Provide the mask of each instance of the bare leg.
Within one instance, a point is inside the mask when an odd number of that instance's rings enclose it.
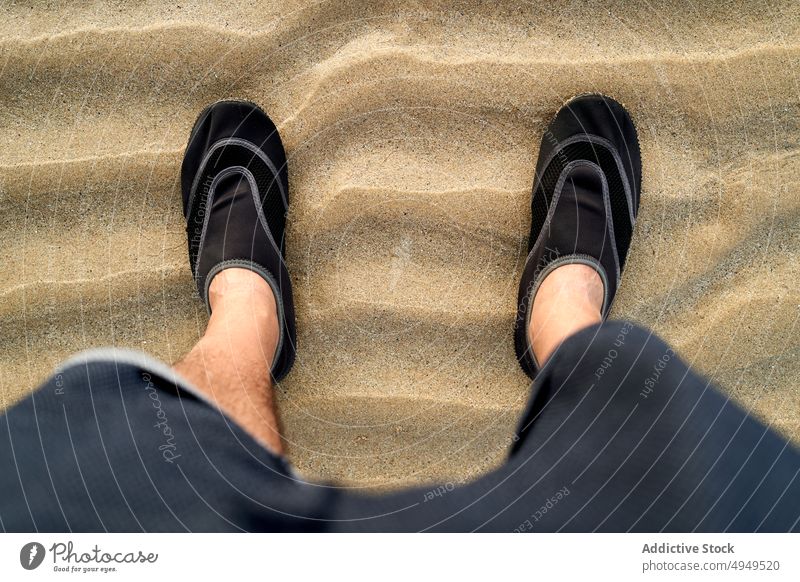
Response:
[[[585,265],[575,264],[557,268],[545,278],[538,290],[534,299],[528,333],[538,364],[542,366],[550,356],[566,338],[586,327],[600,322],[604,290],[601,279],[595,270]]]
[[[209,297],[212,313],[204,335],[187,355],[174,366],[175,370],[205,393],[248,432],[276,453],[282,454],[284,449],[280,433],[279,417],[275,406],[270,369],[274,357],[279,335],[279,327],[275,297],[269,285],[258,275],[246,269],[232,268],[222,271],[214,277],[209,289]]]

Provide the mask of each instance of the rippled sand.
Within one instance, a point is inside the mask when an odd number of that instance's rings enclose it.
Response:
[[[295,368],[278,389],[293,462],[307,474],[363,486],[389,487],[434,479],[462,481],[501,463],[529,388],[515,361],[511,333],[518,279],[527,245],[530,191],[541,131],[561,104],[577,92],[601,91],[627,104],[639,128],[644,163],[643,196],[632,252],[614,314],[651,326],[742,405],[796,440],[800,437],[800,262],[800,13],[795,2],[690,3],[588,2],[311,2],[283,1],[250,8],[248,2],[191,3],[167,10],[157,2],[44,8],[41,2],[0,6],[0,405],[8,405],[31,391],[61,359],[83,348],[113,344],[140,349],[174,362],[196,341],[206,322],[205,310],[193,297],[180,204],[179,165],[190,127],[204,104],[229,96],[259,102],[277,123],[288,150],[292,201],[287,255],[295,286],[300,352]]]

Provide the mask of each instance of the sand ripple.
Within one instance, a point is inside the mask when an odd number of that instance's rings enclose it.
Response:
[[[434,479],[465,480],[501,462],[529,390],[516,364],[510,335],[518,280],[527,243],[530,187],[542,128],[564,100],[581,91],[603,91],[627,104],[639,127],[645,169],[642,208],[628,269],[614,313],[653,327],[742,404],[795,439],[800,438],[800,290],[800,67],[800,21],[794,3],[714,3],[700,8],[675,3],[579,3],[566,9],[549,2],[438,2],[402,8],[391,2],[314,2],[292,0],[250,8],[247,2],[183,4],[181,10],[154,2],[83,6],[66,3],[57,10],[0,7],[0,244],[4,252],[0,296],[0,399],[5,406],[28,393],[61,359],[82,348],[111,344],[139,348],[171,362],[188,350],[205,326],[205,309],[193,299],[181,216],[178,174],[185,139],[199,109],[224,96],[254,99],[275,117],[288,148],[292,194],[288,257],[296,291],[300,351],[296,367],[278,391],[294,462],[310,475],[344,480],[354,486],[385,487]]]

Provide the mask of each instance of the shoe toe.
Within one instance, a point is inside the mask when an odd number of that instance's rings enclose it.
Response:
[[[213,145],[221,140],[231,138],[243,139],[256,145],[269,157],[278,168],[284,168],[286,160],[283,146],[275,124],[257,105],[246,101],[228,100],[213,103],[200,114],[191,132],[181,170],[183,192],[188,192],[207,152]]]
[[[580,135],[601,137],[609,142],[619,155],[634,193],[639,192],[641,181],[641,156],[636,128],[627,110],[617,101],[610,97],[598,94],[586,94],[572,99],[560,109],[546,131],[541,145],[537,172],[541,175],[545,169],[542,165],[568,140]]]
[[[622,105],[614,99],[601,95],[594,94],[580,96],[570,101],[559,110],[551,125],[551,130],[558,140],[563,140],[578,134],[596,135],[607,139],[619,148],[624,147],[629,139],[636,135],[631,117]]]

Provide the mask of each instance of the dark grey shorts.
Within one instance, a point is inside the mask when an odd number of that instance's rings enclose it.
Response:
[[[304,482],[283,459],[270,453],[164,364],[136,352],[113,350],[90,351],[68,361],[38,390],[0,416],[0,528],[6,531],[234,531],[321,530],[662,531],[796,531],[800,517],[800,454],[791,444],[749,415],[686,366],[664,342],[646,330],[625,322],[611,322],[585,330],[569,339],[539,374],[505,466],[466,485],[437,484],[379,496],[358,495],[330,484]]]

